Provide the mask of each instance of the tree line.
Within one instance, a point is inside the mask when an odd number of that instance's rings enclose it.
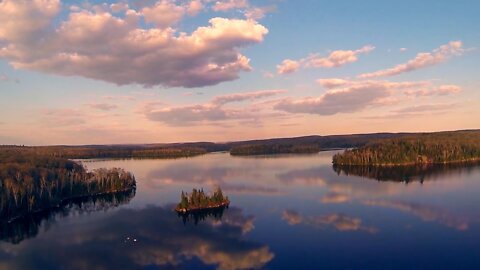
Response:
[[[342,153],[336,154],[333,158],[333,164],[340,165],[403,165],[426,164],[435,164],[459,162],[470,162],[480,160],[480,131],[458,131],[456,132],[428,133],[408,136],[398,138],[379,140],[358,148],[347,150]]]
[[[282,154],[297,153],[295,154],[308,153],[317,153],[320,151],[320,147],[315,144],[256,144],[251,145],[243,145],[232,147],[229,154],[236,156],[259,155]]]
[[[91,146],[8,146],[0,146],[0,151],[10,151],[21,152],[32,155],[51,156],[49,157],[76,159],[107,158],[173,158],[188,157],[200,155],[207,153],[205,149],[198,147],[177,147],[149,146],[135,145],[129,146],[115,145],[111,146],[107,145]]]

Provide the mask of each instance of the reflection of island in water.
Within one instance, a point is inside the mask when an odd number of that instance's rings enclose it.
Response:
[[[333,165],[333,169],[338,175],[342,174],[347,175],[359,176],[374,179],[381,181],[387,181],[410,182],[417,181],[422,182],[425,180],[432,179],[439,175],[463,173],[468,173],[477,168],[480,164],[480,163],[449,163],[445,164],[428,164],[416,165],[394,166],[377,166],[355,165]]]
[[[207,209],[203,209],[195,211],[191,211],[184,213],[176,211],[178,215],[182,220],[185,225],[188,222],[193,222],[196,226],[200,221],[202,222],[207,220],[208,219],[212,219],[215,221],[221,221],[223,215],[225,210],[228,209],[228,205],[225,206]]]
[[[64,201],[60,206],[20,217],[10,222],[0,222],[0,240],[12,243],[17,244],[26,239],[34,237],[37,235],[42,224],[47,223],[55,222],[57,217],[66,217],[70,215],[89,213],[99,211],[104,211],[111,208],[117,207],[124,204],[128,204],[135,195],[135,190],[128,190],[129,191],[94,196],[77,198]]]

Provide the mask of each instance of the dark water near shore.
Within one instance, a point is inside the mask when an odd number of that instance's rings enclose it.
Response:
[[[70,203],[62,209],[33,217],[0,227],[0,269],[285,269],[480,269],[480,166],[458,166],[379,171],[374,169],[346,168],[332,168],[331,157],[335,152],[322,152],[314,155],[290,155],[270,157],[231,157],[226,153],[217,153],[193,158],[170,160],[108,160],[83,162],[90,169],[104,167],[121,167],[134,173],[137,179],[137,193]],[[194,187],[210,190],[216,185],[220,185],[231,201],[230,207],[220,212],[184,219],[172,211],[181,191],[189,191]]]

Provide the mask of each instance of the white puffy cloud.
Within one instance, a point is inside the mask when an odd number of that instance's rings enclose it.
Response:
[[[178,22],[185,13],[194,14],[201,9],[201,2],[180,6],[166,0],[158,1],[155,5],[142,7],[139,11],[132,9],[127,5],[117,6],[104,6],[88,9],[76,8],[71,11],[67,19],[56,24],[54,22],[60,10],[60,2],[52,0],[37,0],[33,2],[6,0],[0,3],[0,57],[5,59],[16,68],[33,70],[67,76],[78,76],[110,82],[120,85],[131,84],[140,84],[148,87],[158,85],[170,87],[199,87],[236,79],[241,71],[251,71],[248,58],[240,53],[240,49],[246,46],[262,42],[268,31],[265,27],[253,20],[218,18],[210,18],[208,26],[199,27],[189,34],[178,31],[169,26]],[[146,29],[140,23],[142,19],[156,25]],[[120,13],[115,15],[113,10]]]
[[[368,53],[374,50],[375,46],[368,45],[356,50],[336,50],[332,52],[326,57],[319,56],[318,54],[313,54],[305,58],[298,60],[285,59],[280,65],[277,65],[277,73],[281,74],[292,73],[296,71],[301,67],[308,68],[330,68],[339,67],[344,65],[350,63],[356,62],[358,59],[358,55]]]
[[[397,65],[391,68],[385,69],[370,73],[365,73],[358,76],[360,78],[364,79],[371,78],[392,76],[407,72],[416,70],[441,63],[445,61],[449,58],[456,55],[461,55],[464,50],[462,47],[463,45],[461,41],[452,41],[447,44],[443,45],[436,49],[431,52],[426,52],[418,53],[415,58],[411,59],[406,63]]]

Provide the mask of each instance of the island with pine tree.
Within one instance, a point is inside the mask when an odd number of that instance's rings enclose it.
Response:
[[[230,203],[228,196],[224,196],[222,191],[220,187],[217,187],[211,196],[208,196],[202,189],[198,190],[194,188],[190,194],[182,191],[181,196],[181,200],[175,209],[178,213],[186,214],[187,213],[205,210],[211,210],[220,208],[227,207]]]

